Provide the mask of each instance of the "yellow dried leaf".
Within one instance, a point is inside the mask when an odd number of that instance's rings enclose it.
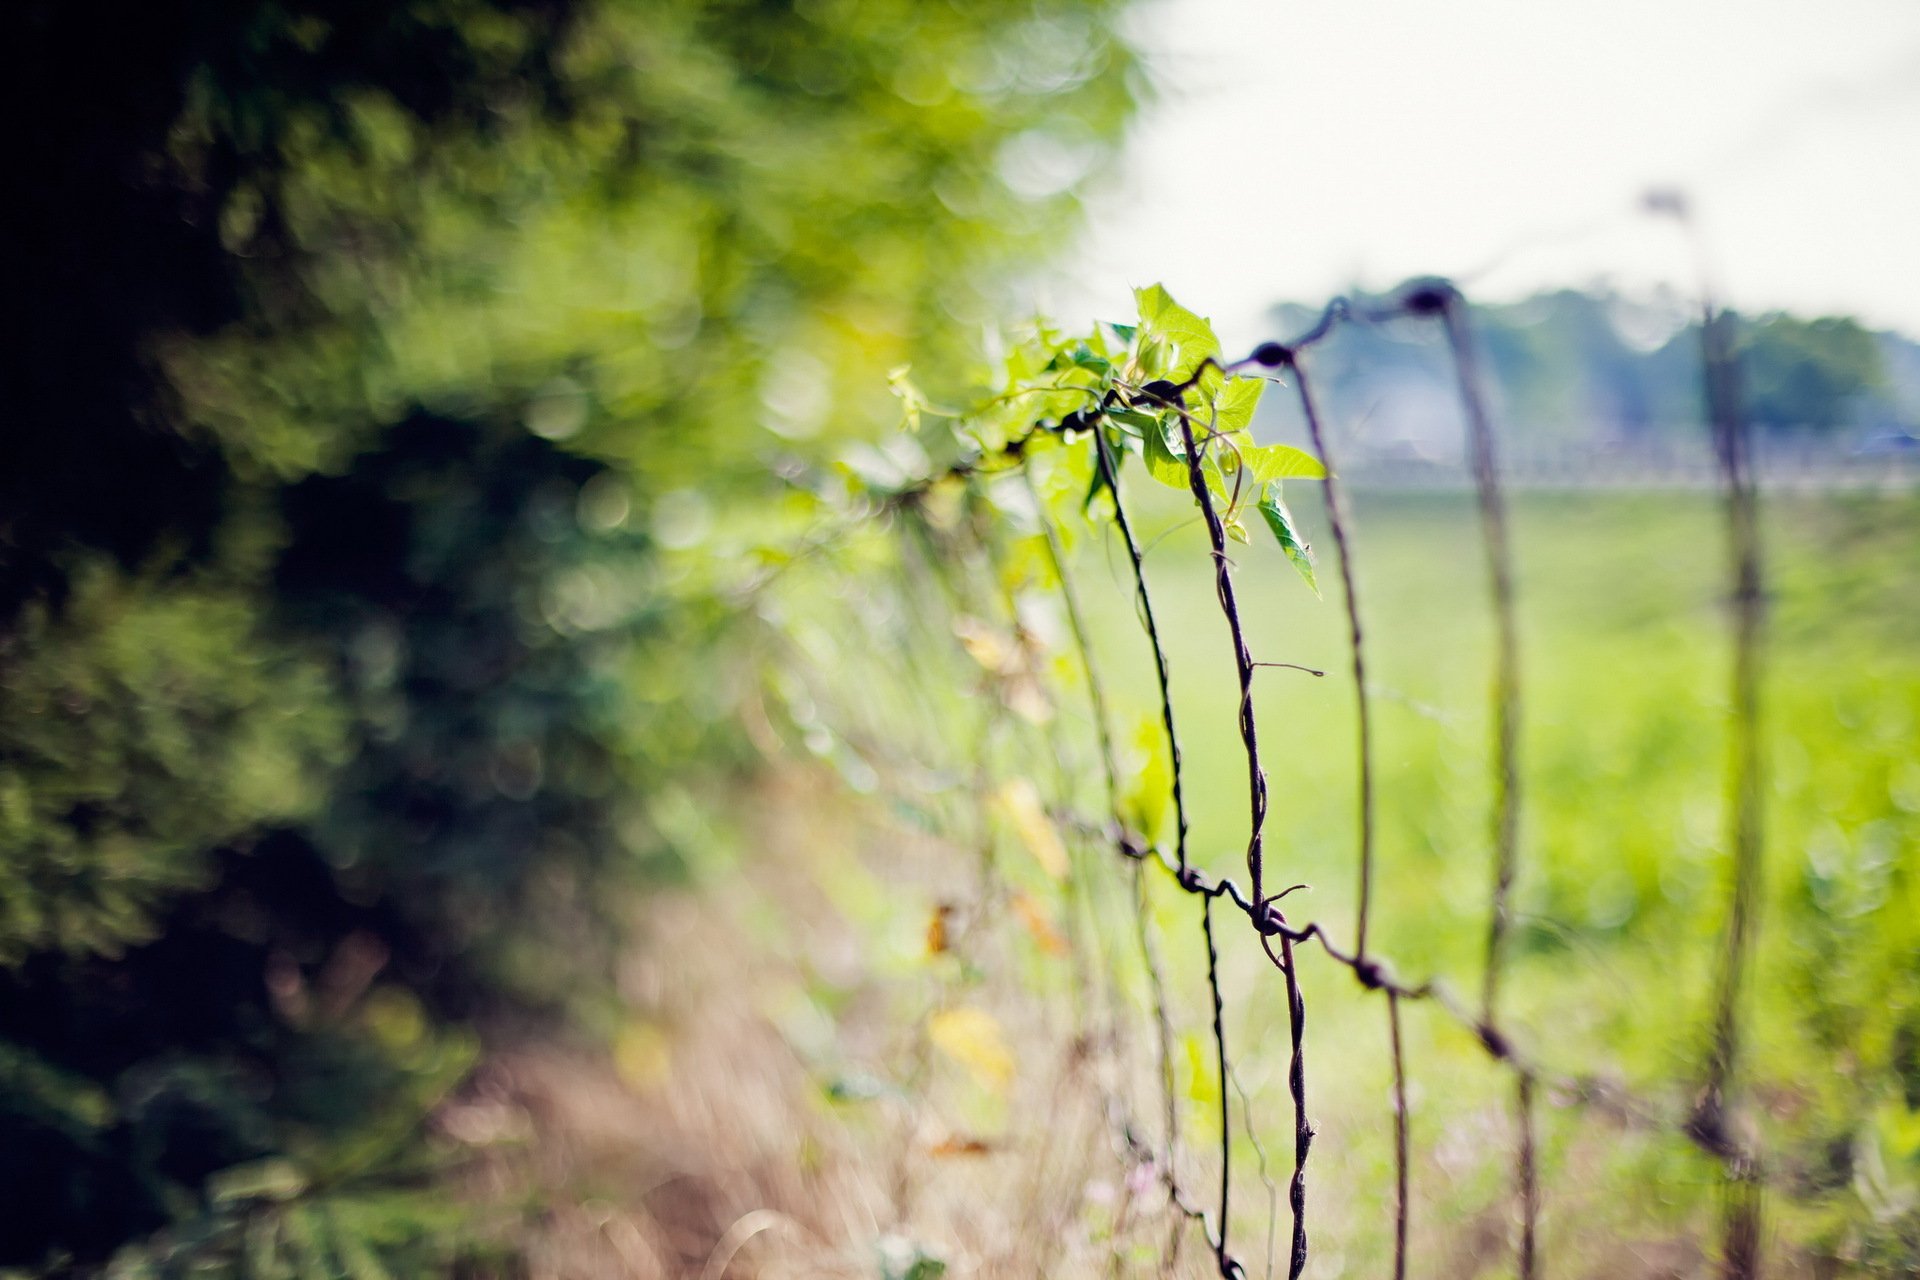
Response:
[[[1044,725],[1051,720],[1053,713],[1052,703],[1044,686],[1032,673],[1022,672],[1009,677],[1004,683],[1002,698],[1009,709],[1032,725]]]
[[[1064,881],[1069,871],[1068,855],[1053,824],[1046,814],[1033,783],[1023,777],[1008,781],[1001,789],[998,796],[1001,806],[1019,838],[1047,874],[1056,881]]]
[[[950,949],[949,919],[954,909],[951,904],[942,903],[935,906],[930,916],[926,933],[926,946],[929,955],[938,955],[946,952]]]
[[[1013,909],[1041,949],[1055,955],[1065,954],[1068,948],[1064,938],[1055,926],[1045,905],[1028,893],[1020,892],[1014,895],[1011,902]]]
[[[966,1068],[976,1081],[988,1088],[1001,1089],[1011,1082],[1015,1072],[1015,1059],[996,1020],[985,1011],[971,1007],[962,1007],[931,1014],[928,1025],[929,1038],[935,1046]]]
[[[963,615],[953,622],[953,631],[969,655],[988,673],[1003,674],[1017,666],[1017,655],[1013,644],[1001,631],[978,619]]]
[[[672,1067],[671,1047],[667,1036],[661,1028],[645,1021],[635,1021],[626,1025],[617,1033],[612,1047],[615,1069],[623,1081],[632,1088],[644,1090],[660,1087],[670,1078]]]
[[[929,1148],[929,1154],[937,1158],[970,1157],[984,1156],[992,1153],[993,1145],[988,1141],[975,1137],[960,1135],[954,1135],[943,1139]]]

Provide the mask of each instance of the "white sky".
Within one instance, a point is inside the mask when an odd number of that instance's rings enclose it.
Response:
[[[1856,313],[1874,324],[1920,334],[1920,1],[1902,0],[1611,0],[1605,5],[1559,0],[1150,0],[1133,22],[1137,45],[1150,49],[1163,94],[1134,128],[1119,177],[1092,198],[1092,231],[1061,279],[1036,287],[1036,303],[1065,323],[1129,313],[1129,287],[1159,280],[1192,308],[1214,317],[1230,349],[1267,336],[1260,315],[1275,300],[1317,301],[1351,286],[1380,288],[1417,273],[1451,274],[1473,296],[1496,300],[1606,278],[1636,292],[1663,282],[1685,288],[1693,273],[1674,224],[1639,213],[1639,196],[1655,183],[1688,191],[1728,299],[1741,308]]]

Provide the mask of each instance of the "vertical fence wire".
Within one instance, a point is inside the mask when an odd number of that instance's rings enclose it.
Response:
[[[1519,757],[1521,685],[1513,563],[1495,441],[1478,364],[1467,305],[1451,285],[1435,287],[1437,309],[1451,350],[1465,419],[1495,625],[1495,650],[1491,700],[1493,717],[1493,799],[1491,821],[1494,852],[1494,873],[1480,1012],[1486,1027],[1498,1025],[1498,1003],[1512,913],[1511,901],[1518,860],[1518,836],[1522,791]],[[1532,1079],[1524,1069],[1516,1073],[1514,1108],[1518,1137],[1515,1178],[1521,1216],[1516,1266],[1521,1280],[1537,1276],[1537,1232],[1539,1203]]]
[[[1410,1260],[1410,1125],[1402,1003],[1430,999],[1472,1033],[1491,1058],[1512,1072],[1517,1135],[1514,1176],[1520,1219],[1516,1258],[1522,1280],[1539,1273],[1540,1176],[1534,1113],[1542,1073],[1517,1050],[1501,1019],[1501,991],[1512,921],[1522,794],[1520,759],[1521,682],[1512,554],[1493,432],[1464,299],[1445,281],[1430,281],[1363,315],[1339,299],[1293,347],[1267,344],[1241,364],[1289,367],[1313,445],[1332,471],[1323,417],[1299,355],[1341,322],[1401,315],[1438,319],[1444,329],[1466,423],[1495,630],[1491,692],[1493,869],[1480,1002],[1471,1012],[1435,983],[1403,984],[1373,954],[1375,832],[1372,724],[1350,514],[1336,476],[1327,479],[1327,512],[1343,587],[1358,729],[1359,816],[1358,903],[1353,954],[1343,953],[1319,924],[1292,925],[1266,886],[1263,839],[1269,806],[1251,681],[1256,663],[1240,614],[1224,523],[1203,469],[1209,449],[1235,448],[1182,403],[1201,374],[1178,386],[1127,390],[1132,401],[1174,409],[1191,491],[1206,527],[1216,595],[1232,641],[1239,695],[1239,726],[1248,772],[1248,892],[1198,869],[1190,860],[1186,785],[1167,654],[1133,520],[1121,492],[1118,461],[1097,418],[1123,401],[1111,392],[1090,417],[1097,491],[1109,496],[1155,670],[1161,724],[1169,752],[1176,837],[1170,854],[1126,826],[1108,700],[1063,546],[1029,473],[1025,476],[1087,683],[1108,814],[1084,830],[1106,833],[1118,854],[1132,862],[1134,915],[1158,1044],[1164,1145],[1143,1162],[1156,1164],[1176,1221],[1162,1269],[1171,1268],[1180,1223],[1198,1223],[1225,1280],[1246,1275],[1229,1247],[1233,1159],[1230,1089],[1241,1090],[1245,1128],[1272,1194],[1252,1112],[1229,1055],[1214,905],[1222,897],[1247,915],[1268,957],[1285,979],[1290,1050],[1287,1077],[1295,1117],[1288,1278],[1298,1280],[1307,1262],[1306,1169],[1314,1132],[1306,1111],[1305,1010],[1298,977],[1299,946],[1310,941],[1387,1002],[1394,1161],[1392,1275],[1404,1280]],[[1732,1093],[1741,1061],[1740,1007],[1757,914],[1761,855],[1759,696],[1763,606],[1757,511],[1748,441],[1739,413],[1731,339],[1709,303],[1702,339],[1712,425],[1722,472],[1732,565],[1734,647],[1728,820],[1733,859],[1725,945],[1714,985],[1712,1034],[1699,1101],[1677,1130],[1721,1160],[1723,1175],[1722,1273],[1733,1280],[1757,1276],[1762,1180],[1758,1159],[1731,1132]],[[1199,896],[1220,1106],[1220,1178],[1216,1221],[1180,1184],[1171,1005],[1152,926],[1145,869],[1157,862],[1181,891]],[[1592,1101],[1606,1094],[1589,1081],[1555,1080],[1556,1092]],[[1613,1090],[1614,1114],[1622,1118],[1654,1116],[1657,1108],[1632,1106]],[[1119,1128],[1134,1159],[1144,1150],[1123,1114]],[[1061,821],[1075,821],[1063,783]],[[955,472],[972,478],[979,466],[967,462]],[[1014,469],[1026,472],[1016,443]]]
[[[1305,348],[1330,334],[1335,319],[1346,314],[1345,304],[1335,303],[1315,330],[1283,349],[1283,366],[1292,370],[1296,395],[1312,446],[1326,470],[1324,489],[1329,532],[1335,547],[1347,624],[1356,719],[1357,839],[1356,972],[1365,983],[1376,969],[1368,957],[1373,898],[1375,850],[1375,805],[1372,718],[1358,580],[1345,493],[1303,356]],[[1409,1154],[1405,1069],[1400,1031],[1398,995],[1389,989],[1388,998],[1395,1174],[1393,1275],[1399,1280],[1405,1276],[1407,1261]]]
[[[1762,782],[1761,669],[1765,622],[1764,581],[1750,439],[1740,404],[1738,358],[1734,348],[1731,317],[1717,310],[1709,297],[1703,307],[1702,344],[1709,417],[1721,477],[1730,563],[1732,652],[1727,834],[1732,853],[1728,915],[1720,966],[1715,981],[1713,1025],[1705,1080],[1695,1120],[1700,1130],[1728,1151],[1736,1151],[1734,1093],[1741,1065],[1743,991],[1754,945],[1764,849]],[[1756,1161],[1742,1153],[1725,1164],[1722,1273],[1729,1280],[1746,1280],[1759,1274],[1762,1188]]]

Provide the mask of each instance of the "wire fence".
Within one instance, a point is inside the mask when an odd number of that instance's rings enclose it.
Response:
[[[1023,484],[1032,501],[1087,697],[1104,803],[1098,815],[1076,811],[1072,783],[1062,776],[1046,816],[1063,832],[1100,843],[1131,872],[1132,925],[1147,979],[1161,1107],[1157,1140],[1113,1090],[1104,1105],[1125,1158],[1156,1176],[1177,1218],[1201,1231],[1219,1275],[1232,1280],[1250,1275],[1244,1247],[1232,1237],[1233,1207],[1246,1173],[1236,1163],[1232,1099],[1240,1096],[1243,1125],[1271,1203],[1280,1198],[1229,1040],[1218,943],[1228,916],[1252,931],[1273,969],[1286,1005],[1291,1142],[1285,1189],[1286,1275],[1299,1278],[1310,1259],[1313,1129],[1302,965],[1324,962],[1348,971],[1363,993],[1381,997],[1393,1136],[1392,1269],[1396,1280],[1409,1272],[1411,1147],[1404,1007],[1417,1001],[1443,1009],[1511,1079],[1511,1191],[1519,1227],[1511,1248],[1515,1273],[1529,1280],[1541,1271],[1539,1228],[1543,1198],[1534,1111],[1542,1093],[1597,1108],[1631,1125],[1678,1133],[1718,1161],[1723,1181],[1722,1274],[1736,1279],[1758,1274],[1766,1166],[1741,1119],[1742,1000],[1757,924],[1762,851],[1760,697],[1766,619],[1753,450],[1739,407],[1738,368],[1727,320],[1707,300],[1701,356],[1727,542],[1732,652],[1727,838],[1732,857],[1709,1040],[1693,1105],[1682,1113],[1595,1077],[1557,1075],[1523,1051],[1503,999],[1514,919],[1512,893],[1521,868],[1523,683],[1514,570],[1498,442],[1465,299],[1451,283],[1430,279],[1366,308],[1337,298],[1308,331],[1226,364],[1209,359],[1183,381],[1115,388],[1077,416],[1094,452],[1095,491],[1107,498],[1145,639],[1170,772],[1171,845],[1155,844],[1127,818],[1109,678],[1096,659],[1089,618],[1061,532],[1026,465],[1031,435],[890,491],[868,515],[894,518],[923,572],[902,570],[903,590],[940,596],[928,605],[962,618],[980,610],[939,566],[967,559],[992,563],[1000,553],[991,513],[977,509],[949,528],[919,516],[938,483]],[[1376,947],[1377,764],[1363,582],[1356,559],[1355,520],[1314,388],[1315,349],[1342,328],[1411,317],[1443,330],[1468,434],[1468,469],[1477,504],[1486,599],[1495,637],[1490,675],[1488,867],[1483,978],[1473,1001],[1439,980],[1404,982]],[[1263,669],[1295,665],[1261,659],[1248,638],[1223,509],[1204,471],[1210,450],[1232,448],[1188,396],[1207,373],[1285,372],[1315,451],[1326,464],[1325,511],[1341,584],[1356,734],[1355,926],[1351,941],[1291,914],[1268,857],[1269,779],[1255,694]],[[1134,509],[1102,417],[1133,403],[1174,414],[1192,500],[1204,525],[1215,595],[1229,641],[1246,786],[1245,882],[1206,873],[1190,856],[1191,798],[1165,628]],[[1150,875],[1195,898],[1208,995],[1206,1018],[1219,1090],[1218,1182],[1205,1188],[1180,1172],[1171,999],[1148,906]],[[1097,944],[1076,932],[1070,940],[1083,999]],[[992,758],[983,746],[972,763],[976,795],[991,791]],[[1014,600],[997,602],[1016,637],[1023,634]],[[991,738],[995,704],[979,741]]]

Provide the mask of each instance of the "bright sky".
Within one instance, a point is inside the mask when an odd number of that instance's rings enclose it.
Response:
[[[1525,0],[1152,0],[1135,17],[1136,44],[1150,50],[1163,93],[1134,129],[1119,177],[1092,201],[1093,227],[1077,261],[1035,300],[1063,322],[1127,314],[1130,286],[1157,281],[1216,322],[1230,348],[1267,336],[1260,315],[1275,300],[1316,301],[1353,286],[1380,288],[1417,273],[1450,274],[1474,296],[1497,300],[1606,278],[1635,292],[1663,282],[1683,287],[1694,276],[1675,225],[1638,212],[1641,193],[1659,183],[1688,191],[1727,296],[1740,308],[1856,313],[1874,324],[1920,334],[1920,3],[1909,0],[1617,0],[1604,4]]]

